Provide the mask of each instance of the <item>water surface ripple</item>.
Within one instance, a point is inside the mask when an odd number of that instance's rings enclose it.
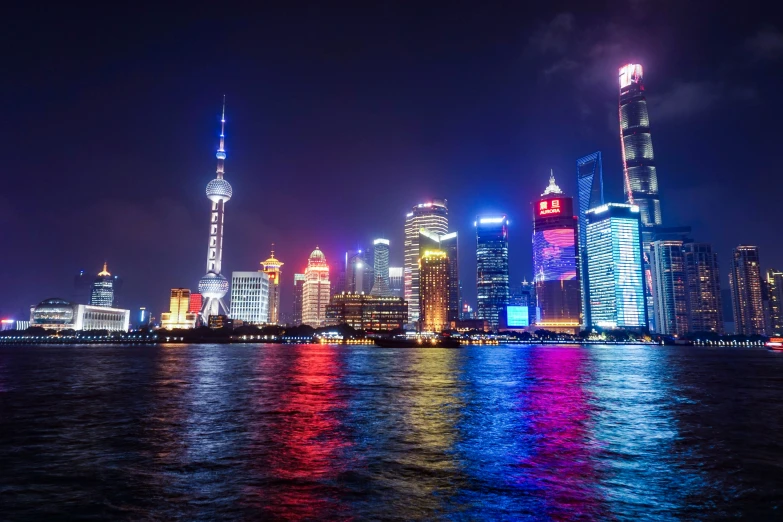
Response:
[[[0,346],[0,520],[259,520],[406,520],[423,519],[568,520],[783,519],[783,354],[751,349],[621,346],[562,347],[554,346],[469,347],[464,349],[382,349],[367,347],[247,345],[133,346]]]

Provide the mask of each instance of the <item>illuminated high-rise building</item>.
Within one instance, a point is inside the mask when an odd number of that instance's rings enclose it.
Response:
[[[647,234],[650,227],[661,225],[662,221],[656,169],[654,159],[645,89],[643,79],[643,67],[638,64],[629,64],[619,68],[619,116],[625,190],[628,203],[638,205],[640,212],[645,245],[652,239]]]
[[[440,332],[448,327],[450,276],[451,269],[447,252],[434,249],[422,249],[420,260],[421,291],[420,292],[421,330],[429,332]]]
[[[404,267],[389,267],[389,283],[391,295],[398,297],[403,297],[404,293]]]
[[[374,280],[371,291],[372,296],[387,297],[392,296],[390,285],[389,272],[390,242],[388,239],[378,238],[373,241]]]
[[[103,270],[99,272],[91,287],[89,304],[93,306],[109,307],[113,307],[115,302],[114,280],[107,269],[107,263],[104,263]]]
[[[190,304],[191,290],[184,288],[173,288],[170,294],[170,304],[169,311],[161,314],[161,327],[168,330],[175,329],[190,329],[195,327],[197,319],[197,313],[189,312]]]
[[[303,288],[305,280],[305,274],[294,274],[293,309],[292,318],[294,327],[302,324],[303,291]]]
[[[419,246],[420,252],[428,249],[433,250],[440,250],[446,253],[449,263],[449,293],[448,316],[448,321],[456,321],[460,319],[461,296],[460,293],[458,243],[458,236],[457,232],[439,235],[427,229],[420,229],[419,242]]]
[[[191,293],[190,296],[189,308],[188,311],[194,313],[200,314],[203,307],[203,299],[200,293]]]
[[[586,211],[604,204],[604,200],[601,151],[597,151],[577,160],[578,204],[579,247],[580,273],[582,284],[582,304],[583,326],[588,326],[590,322],[589,299],[589,288],[587,266],[586,221]]]
[[[641,237],[639,209],[636,205],[609,203],[587,211],[587,264],[589,275],[589,293],[591,313],[591,327],[611,328],[646,329],[648,325],[643,273]]]
[[[684,241],[680,239],[656,240],[650,244],[650,256],[652,273],[655,322],[655,333],[667,335],[683,335],[689,332],[687,288],[686,270],[684,254]]]
[[[419,240],[419,233],[422,228],[439,235],[444,235],[448,233],[448,212],[446,200],[435,199],[429,202],[416,205],[406,216],[405,227],[404,254],[404,297],[409,305],[409,321],[414,322],[419,320]]]
[[[732,298],[732,305],[735,327],[735,333],[741,335],[765,335],[766,329],[762,293],[762,283],[758,248],[754,246],[740,245],[734,249],[732,261],[730,268],[729,280]]]
[[[280,321],[280,295],[281,267],[285,264],[274,257],[274,244],[270,257],[264,261],[261,262],[262,270],[268,277],[269,286],[268,313],[264,322],[271,324],[278,324]],[[233,318],[239,318],[235,315],[232,315]]]
[[[564,196],[551,173],[549,184],[539,200],[534,203],[533,250],[533,259],[538,315],[536,324],[544,329],[571,332],[575,332],[581,324],[581,289],[579,272],[577,246],[578,242],[577,220],[573,212],[573,198]]]
[[[477,300],[476,317],[489,323],[490,328],[494,330],[501,326],[505,326],[504,318],[509,299],[508,227],[508,220],[506,215],[500,216],[478,216],[475,222],[477,246],[476,254],[477,264]]]
[[[302,290],[302,323],[317,328],[325,325],[326,317],[326,308],[330,301],[331,289],[329,279],[329,268],[323,253],[317,246],[308,259],[308,265],[304,273],[305,278]]]
[[[237,320],[256,325],[268,323],[270,316],[269,312],[272,281],[268,273],[260,271],[233,271],[232,275],[231,290],[231,319]]]
[[[712,245],[705,243],[685,243],[683,247],[686,274],[689,326],[689,331],[694,333],[705,332],[713,332],[721,335],[724,331],[721,290],[717,254],[713,252]]]
[[[218,315],[221,307],[228,316],[228,309],[223,301],[223,297],[228,293],[229,285],[227,280],[221,273],[224,218],[225,205],[232,197],[232,187],[224,178],[224,161],[226,157],[224,132],[225,126],[225,97],[224,97],[219,148],[216,154],[217,162],[216,178],[209,182],[206,189],[206,194],[211,203],[210,228],[207,259],[207,273],[199,280],[198,289],[204,300],[202,315],[203,322],[208,323],[209,315]]]
[[[345,324],[357,330],[374,331],[389,331],[403,328],[407,323],[407,315],[408,311],[407,304],[402,298],[390,296],[376,296],[358,293],[342,292],[332,296],[326,312],[328,325],[336,325]]]
[[[345,257],[344,273],[345,275],[344,288],[337,290],[355,293],[369,293],[372,287],[371,267],[367,261],[363,250],[360,249],[356,250],[350,250],[346,252]]]
[[[769,302],[769,324],[767,325],[768,333],[775,336],[783,336],[783,271],[772,269],[766,271],[766,280]]]

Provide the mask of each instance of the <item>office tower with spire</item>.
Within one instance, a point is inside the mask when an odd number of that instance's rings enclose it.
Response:
[[[302,324],[303,293],[303,287],[305,280],[305,274],[296,273],[294,276],[293,304],[292,321],[293,326],[298,326]]]
[[[645,330],[648,326],[643,274],[642,254],[639,209],[636,205],[609,203],[596,208],[588,210],[586,214],[587,226],[587,264],[589,275],[589,293],[591,312],[591,327]]]
[[[329,279],[329,268],[323,253],[317,246],[308,259],[308,265],[304,273],[305,278],[302,290],[302,323],[317,328],[325,325],[326,319],[326,308],[329,303],[331,295],[331,289]]]
[[[447,201],[443,199],[435,199],[429,202],[419,204],[413,207],[411,212],[406,215],[405,225],[404,254],[404,297],[409,305],[408,320],[416,323],[419,319],[419,240],[420,230],[425,229],[439,235],[444,235],[448,233],[448,216]]]
[[[279,324],[280,320],[280,295],[281,267],[285,264],[275,258],[274,245],[273,243],[270,257],[261,263],[262,269],[261,271],[267,275],[269,280],[269,285],[268,314],[265,320],[268,324]]]
[[[590,326],[589,293],[589,287],[587,267],[586,220],[586,211],[604,204],[604,199],[602,169],[602,152],[598,151],[577,160],[578,206],[580,274],[582,282],[582,305],[583,327]]]
[[[509,303],[508,225],[508,218],[504,215],[478,216],[475,222],[477,247],[476,251],[477,269],[476,277],[477,293],[477,300],[476,317],[489,323],[490,328],[494,330],[501,326],[506,326],[505,317],[506,307]]]
[[[740,245],[734,249],[730,269],[729,278],[735,326],[735,333],[739,335],[764,335],[766,331],[762,292],[762,285],[758,247],[754,246]]]
[[[534,203],[533,216],[533,261],[538,315],[536,323],[540,328],[556,331],[575,333],[581,324],[581,288],[577,248],[578,240],[577,219],[573,212],[573,198],[565,196],[555,181],[554,174],[550,171],[550,179],[541,199]]]
[[[371,291],[371,295],[381,297],[388,297],[392,295],[390,288],[389,271],[390,243],[389,239],[378,238],[373,241],[374,282]]]
[[[722,334],[724,330],[721,290],[717,254],[713,252],[712,246],[707,243],[685,243],[683,247],[687,287],[689,331],[693,333],[710,332]]]
[[[659,226],[662,222],[660,203],[658,192],[658,181],[654,158],[646,96],[643,78],[643,67],[639,64],[627,64],[619,69],[619,119],[625,190],[628,203],[637,205],[640,209],[640,213],[643,229],[644,243],[648,244],[651,239],[651,227]]]
[[[226,158],[225,146],[225,97],[224,97],[221,121],[221,128],[219,148],[216,154],[217,162],[216,178],[209,182],[206,189],[206,195],[211,202],[211,206],[206,275],[201,278],[198,284],[198,289],[204,300],[202,315],[203,323],[208,323],[209,315],[218,315],[221,307],[227,316],[229,312],[223,300],[229,289],[229,284],[226,278],[221,274],[224,218],[225,204],[232,198],[232,187],[224,178],[224,162]]]
[[[783,336],[783,272],[775,269],[769,269],[766,273],[766,280],[769,308],[768,312],[769,322],[767,326],[769,335],[778,336]]]
[[[107,264],[105,261],[102,271],[98,273],[97,277],[92,283],[91,288],[89,304],[93,306],[114,307],[115,299],[114,284],[114,280],[107,269]]]

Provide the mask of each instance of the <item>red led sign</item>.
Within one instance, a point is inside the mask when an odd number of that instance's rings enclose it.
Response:
[[[538,216],[542,216],[555,215],[562,213],[561,199],[552,199],[550,200],[544,200],[539,202]]]

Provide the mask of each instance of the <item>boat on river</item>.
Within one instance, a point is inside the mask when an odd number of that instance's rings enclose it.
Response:
[[[771,337],[768,342],[764,345],[769,349],[775,351],[783,351],[783,338],[779,337]]]

